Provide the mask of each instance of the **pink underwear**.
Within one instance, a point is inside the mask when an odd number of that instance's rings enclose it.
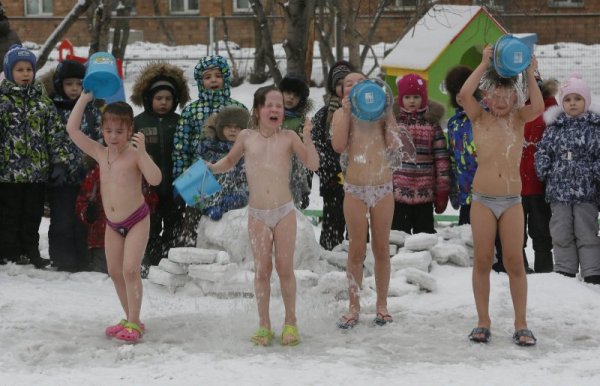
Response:
[[[126,219],[120,222],[116,223],[111,222],[107,217],[106,224],[111,228],[120,234],[121,236],[126,237],[131,228],[146,217],[149,213],[149,208],[146,202],[145,202]]]

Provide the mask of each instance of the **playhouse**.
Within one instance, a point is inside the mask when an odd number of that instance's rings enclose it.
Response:
[[[428,97],[449,106],[448,97],[443,86],[444,79],[449,69],[460,63],[474,69],[480,63],[482,49],[487,44],[494,44],[500,36],[504,35],[506,31],[484,7],[478,6],[446,5],[434,5],[427,12],[398,42],[394,48],[384,59],[381,66],[386,74],[386,82],[391,85],[393,92],[398,93],[395,83],[397,78],[409,73],[416,73],[428,81]],[[450,115],[454,112],[448,111]]]

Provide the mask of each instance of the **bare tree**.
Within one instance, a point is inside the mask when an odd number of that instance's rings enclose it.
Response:
[[[257,20],[259,36],[260,38],[257,42],[257,49],[254,55],[263,55],[265,61],[269,69],[269,71],[276,84],[278,84],[282,78],[281,72],[277,66],[273,49],[273,46],[269,24],[262,5],[260,1],[256,0],[249,0],[250,4]],[[255,67],[254,71],[259,70]],[[258,48],[260,45],[260,51]]]
[[[291,0],[284,3],[279,3],[283,9],[287,25],[286,39],[283,45],[286,52],[287,66],[287,72],[290,73],[300,74],[308,78],[309,75],[306,70],[306,66],[308,57],[312,62],[312,55],[306,55],[310,51],[312,54],[312,43],[313,39],[310,35],[311,31],[314,32],[312,28],[312,24],[315,12],[315,0]]]
[[[108,51],[108,43],[111,20],[112,0],[96,0],[97,5],[94,11],[93,18],[90,30],[91,30],[91,37],[89,53],[90,57],[94,52],[104,51],[104,52]]]
[[[93,1],[94,0],[85,0],[83,1],[79,1],[71,10],[47,39],[41,49],[37,61],[37,70],[41,69],[47,61],[49,55],[61,38],[67,33],[70,28],[85,11],[89,8]]]
[[[237,64],[229,46],[229,40],[228,27],[225,16],[225,11],[224,2],[221,2],[221,18],[223,25],[223,30],[224,34],[223,38],[228,56],[232,64],[232,75],[231,86],[236,87],[243,83],[244,78],[240,76]]]
[[[165,21],[161,18],[159,18],[159,26],[165,35],[167,42],[168,45],[171,46],[175,45],[175,42],[171,33],[167,28],[166,25]],[[160,7],[160,0],[153,0],[153,12],[155,16],[161,16]]]
[[[130,27],[129,20],[118,19],[115,25],[113,36],[113,40],[112,53],[115,58],[124,59],[126,49],[129,37]],[[116,16],[131,16],[131,10],[134,4],[134,0],[119,0],[116,10]]]

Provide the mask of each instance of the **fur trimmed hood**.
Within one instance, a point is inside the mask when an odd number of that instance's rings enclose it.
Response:
[[[444,115],[446,110],[444,106],[440,103],[436,101],[429,99],[427,103],[426,109],[423,113],[423,117],[426,122],[433,124],[439,124]],[[397,95],[394,99],[393,108],[393,112],[396,119],[403,114],[407,114],[412,115],[416,113],[410,114],[400,109]]]
[[[47,72],[43,75],[39,77],[39,82],[43,85],[46,92],[47,96],[53,99],[56,95],[57,93],[54,84],[53,80],[56,69],[54,68]]]
[[[561,106],[559,105],[554,105],[546,110],[543,114],[544,121],[548,126],[558,120],[563,120],[568,119]],[[600,116],[600,106],[592,105],[584,114],[579,116],[582,117],[590,113],[596,116]]]
[[[131,102],[138,106],[144,106],[147,110],[146,99],[149,95],[150,87],[156,82],[160,80],[166,80],[173,84],[175,91],[178,95],[173,95],[182,109],[190,99],[189,89],[182,69],[178,67],[168,63],[160,61],[151,62],[144,67],[135,81],[132,91],[131,98]]]

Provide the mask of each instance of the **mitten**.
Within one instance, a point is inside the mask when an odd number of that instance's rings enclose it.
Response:
[[[221,207],[217,206],[212,206],[205,209],[205,213],[211,220],[216,221],[220,220],[222,218],[223,212]]]
[[[64,185],[66,181],[67,173],[65,165],[60,163],[53,165],[52,170],[48,183],[50,187],[60,187]]]
[[[95,222],[99,217],[99,210],[97,202],[89,201],[86,209],[83,215],[85,221],[90,224]]]

